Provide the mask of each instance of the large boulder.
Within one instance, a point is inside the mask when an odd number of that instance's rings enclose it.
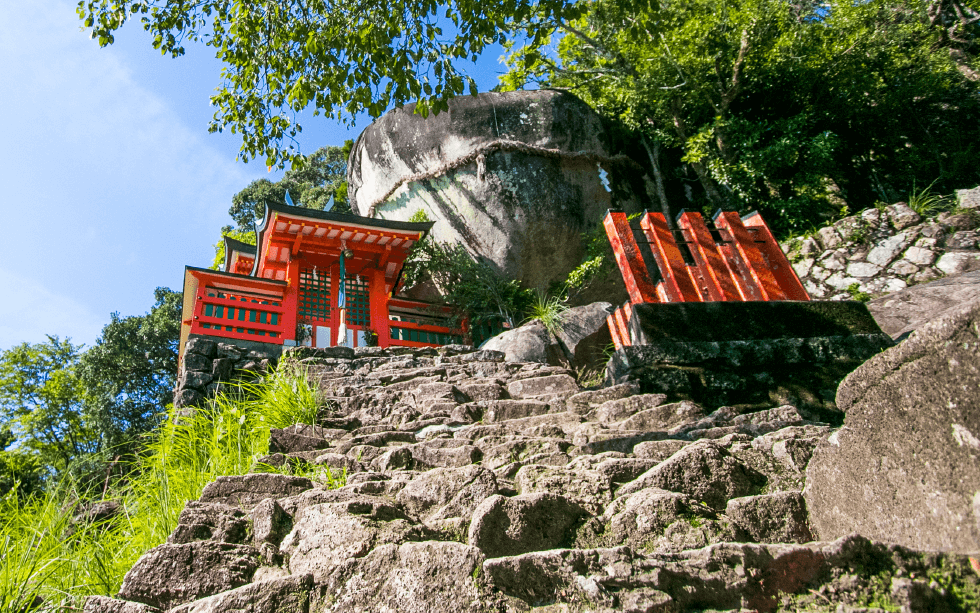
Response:
[[[406,221],[420,209],[437,222],[432,231],[435,240],[463,245],[474,255],[484,258],[507,277],[521,280],[525,286],[545,289],[552,280],[562,278],[580,263],[585,252],[582,233],[594,227],[610,206],[639,211],[645,196],[643,170],[628,158],[613,154],[599,115],[571,93],[547,90],[481,94],[455,98],[444,112],[424,117],[410,105],[390,111],[364,130],[354,145],[347,168],[351,206],[357,214]]]
[[[871,301],[867,303],[868,309],[882,330],[896,340],[906,337],[910,332],[943,315],[962,309],[964,305],[980,302],[980,271],[973,271],[940,279],[908,288]]]
[[[613,343],[606,318],[615,310],[610,302],[596,302],[591,304],[570,308],[560,316],[560,324],[556,335],[563,350],[573,367],[580,368],[595,368],[602,367],[608,359],[605,353],[607,347]]]
[[[516,328],[504,332],[485,342],[482,348],[503,352],[507,362],[536,362],[554,365],[561,365],[564,355],[559,344],[553,339],[548,331],[540,321],[535,320]]]
[[[980,302],[923,326],[899,345],[869,360],[840,383],[836,404],[847,413],[843,428],[817,447],[807,469],[806,500],[818,538],[829,539],[856,532],[878,540],[894,542],[918,549],[945,550],[971,554],[980,552],[980,328]]]

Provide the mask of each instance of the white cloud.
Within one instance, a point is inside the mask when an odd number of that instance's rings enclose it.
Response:
[[[265,171],[254,164],[241,165],[206,133],[206,125],[190,126],[169,102],[139,82],[145,76],[130,69],[126,55],[114,49],[101,49],[81,31],[73,0],[33,0],[29,2],[0,2],[0,186],[0,213],[4,230],[0,235],[0,264],[7,270],[0,279],[0,297],[4,318],[0,345],[38,337],[27,323],[20,337],[10,322],[51,322],[43,332],[79,338],[91,337],[92,313],[99,313],[99,327],[116,309],[125,315],[145,313],[152,304],[152,289],[158,285],[179,289],[184,264],[209,265],[219,227],[229,222],[226,213],[232,195]],[[56,319],[42,307],[48,300],[83,316]],[[13,280],[45,300],[22,299],[22,290],[6,283]],[[205,99],[210,86],[195,82],[187,85],[201,88]]]
[[[0,351],[24,341],[35,343],[46,340],[46,334],[57,334],[57,330],[72,330],[71,334],[58,334],[63,338],[71,335],[73,342],[91,345],[101,332],[101,327],[109,321],[108,313],[101,318],[72,298],[54,293],[35,281],[7,271],[0,269],[0,286],[9,292],[8,299],[0,300]]]

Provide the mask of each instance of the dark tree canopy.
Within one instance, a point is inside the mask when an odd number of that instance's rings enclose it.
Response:
[[[656,179],[658,204],[680,206],[760,208],[781,231],[804,231],[849,207],[853,210],[904,198],[912,189],[932,184],[944,192],[980,183],[980,74],[976,73],[980,24],[977,0],[877,0],[786,3],[782,0],[699,0],[652,2],[641,0],[593,0],[585,14],[571,22],[544,24],[548,46],[529,45],[512,52],[506,84],[513,89],[529,82],[572,90],[601,113],[625,124],[642,138]]]
[[[265,157],[268,164],[301,163],[295,144],[297,112],[307,110],[349,123],[363,111],[375,118],[396,105],[414,102],[422,115],[447,108],[448,99],[476,88],[463,71],[491,44],[510,48],[508,88],[523,87],[529,82],[571,90],[608,117],[629,127],[644,143],[660,205],[760,207],[785,230],[804,230],[849,206],[852,210],[904,197],[913,186],[935,185],[937,190],[971,187],[980,181],[975,160],[980,152],[980,0],[790,0],[507,0],[503,2],[396,0],[361,4],[340,0],[284,0],[277,2],[238,2],[231,0],[81,0],[77,12],[101,45],[111,44],[114,32],[130,19],[138,20],[162,52],[180,56],[188,39],[212,46],[224,66],[222,86],[212,100],[217,110],[210,129],[242,133],[241,158]],[[259,211],[262,201],[282,198],[283,185],[260,181],[244,191],[232,214],[238,222]]]

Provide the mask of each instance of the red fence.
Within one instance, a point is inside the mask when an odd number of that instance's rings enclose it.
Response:
[[[187,271],[193,279],[193,285],[185,285],[185,290],[193,294],[192,316],[183,322],[190,327],[189,334],[283,344],[284,340],[294,338],[286,331],[284,298],[287,285],[283,282],[188,267]],[[389,346],[432,347],[462,343],[462,333],[458,326],[451,326],[450,313],[446,307],[431,303],[392,297],[388,302]],[[365,326],[351,325],[350,329],[364,329]],[[324,321],[325,326],[330,321],[328,316]]]
[[[430,347],[462,343],[461,331],[449,325],[450,313],[446,307],[430,303],[400,298],[394,298],[389,301],[389,330],[391,346]]]
[[[809,300],[811,299],[759,213],[752,213],[743,218],[733,212],[718,212],[708,224],[699,213],[684,211],[677,219],[678,230],[671,230],[663,214],[646,212],[637,222],[631,222],[622,211],[610,211],[603,222],[631,300],[608,317],[609,328],[617,348],[630,345],[629,324],[632,313],[631,304],[667,302]]]
[[[197,282],[190,333],[195,334],[281,344],[285,334],[283,315],[283,296],[285,289],[285,283],[201,270],[190,270]]]

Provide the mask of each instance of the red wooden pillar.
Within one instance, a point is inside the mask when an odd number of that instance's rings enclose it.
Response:
[[[339,267],[339,263],[330,266],[329,271],[331,278],[330,313],[330,331],[331,345],[338,345],[346,343],[346,339],[340,339],[339,332],[340,316],[338,306],[338,302],[340,290]]]
[[[385,270],[376,269],[371,271],[369,282],[369,299],[371,327],[377,335],[378,346],[387,348],[390,344],[390,336],[388,295],[385,289]]]
[[[762,254],[780,287],[785,293],[788,300],[810,301],[810,297],[761,215],[756,212],[748,215],[742,220],[747,229],[755,231],[756,245]]]
[[[740,297],[727,265],[722,254],[718,248],[700,213],[684,211],[680,216],[678,220],[680,228],[689,235],[689,250],[702,274],[710,301],[739,301]]]
[[[287,266],[287,283],[284,293],[282,306],[283,310],[281,326],[283,331],[282,340],[295,340],[298,314],[298,299],[300,280],[300,275],[299,260],[292,256]]]
[[[762,253],[756,244],[752,235],[744,225],[736,212],[719,212],[716,216],[715,221],[716,227],[729,233],[732,239],[731,252],[739,260],[743,268],[743,272],[748,274],[759,292],[758,298],[764,301],[773,300],[786,300],[787,296],[782,290],[773,274],[768,267]]]
[[[655,288],[636,242],[626,214],[620,211],[608,211],[603,223],[632,303],[658,302]]]
[[[617,350],[622,349],[625,344],[622,339],[619,331],[615,314],[607,315],[607,323],[614,345]]]
[[[649,242],[654,256],[664,278],[663,284],[666,294],[671,302],[698,302],[704,300],[677,245],[663,215],[659,213],[646,213],[641,220],[641,225]]]

